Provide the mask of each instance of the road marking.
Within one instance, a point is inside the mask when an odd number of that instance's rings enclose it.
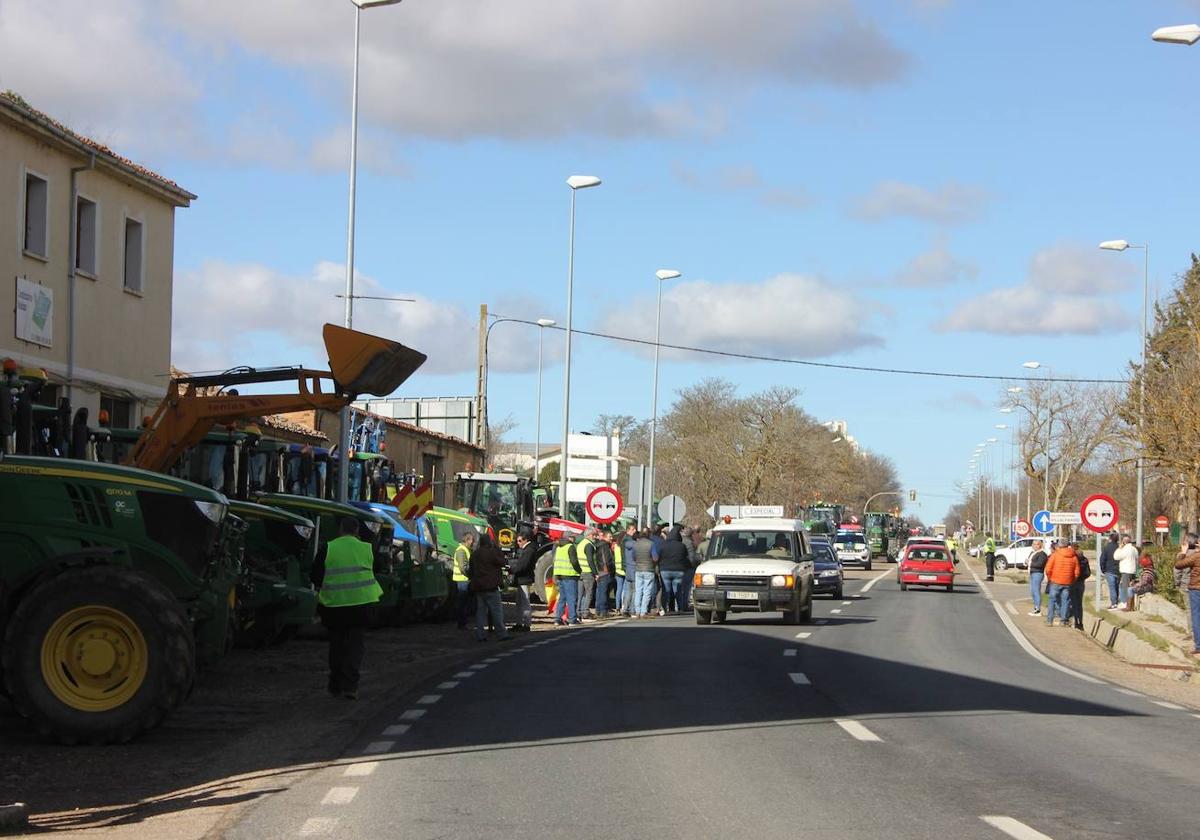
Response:
[[[868,591],[878,582],[892,573],[891,570],[886,570],[866,583],[860,591],[860,593],[864,593]]]
[[[1192,716],[1195,718],[1200,719],[1200,714],[1193,713]]]
[[[882,742],[882,739],[868,729],[862,724],[857,721],[848,719],[835,719],[834,722],[845,731],[853,737],[858,740],[866,742]]]
[[[800,632],[795,635],[795,638],[800,639],[806,639],[812,636],[812,632]]]
[[[497,660],[511,656],[515,651],[508,651],[510,652],[505,652],[497,655]]]
[[[501,660],[496,657],[492,657],[483,660],[483,662],[489,664],[493,664],[497,663]]]
[[[789,673],[789,676],[793,683],[797,685],[811,685],[809,678],[803,673]]]
[[[848,600],[845,600],[840,603],[844,606],[853,604],[852,603],[852,602]]]
[[[1116,691],[1129,696],[1138,697],[1143,697],[1144,695],[1139,692],[1129,689],[1121,687],[1114,687],[1112,688]]]
[[[797,649],[785,649],[782,654],[786,657],[793,657],[797,655]]]
[[[431,694],[422,696],[417,702],[423,705],[431,705],[437,703],[442,699],[442,695]]]
[[[1004,606],[1009,613],[1014,616],[1018,616],[1018,611],[1011,602],[1005,602]]]
[[[1161,707],[1174,710],[1185,711],[1186,707],[1166,701],[1156,700],[1152,700],[1153,703]]]
[[[395,745],[395,741],[391,740],[382,740],[369,743],[363,750],[363,754],[377,754],[391,751]]]
[[[449,690],[454,688],[458,686],[460,682],[454,681],[447,681],[439,684],[437,687],[440,690]]]
[[[327,818],[318,817],[307,819],[298,832],[300,836],[313,836],[325,834],[332,834],[340,821],[335,818]]]
[[[411,726],[408,724],[397,724],[386,727],[381,734],[386,737],[394,737],[406,734],[410,730]]]
[[[470,669],[477,671],[489,667],[485,664],[478,663],[470,666],[469,665]]]
[[[462,672],[458,672],[452,676],[456,679],[461,679],[473,676],[475,672],[467,671]]]
[[[359,787],[347,787],[334,787],[330,789],[322,800],[321,805],[343,805],[348,804],[353,801],[359,791]]]
[[[426,709],[411,709],[413,710],[408,710],[402,713],[399,719],[403,720],[411,721],[418,720],[426,714]]]
[[[379,765],[379,761],[371,761],[367,762],[358,762],[347,766],[343,773],[343,776],[350,777],[365,777],[373,774]]]
[[[980,819],[991,826],[1018,840],[1052,840],[1052,838],[1011,817],[1003,816],[981,816]]]
[[[830,610],[831,614],[839,614],[843,611],[839,608],[835,608]]]

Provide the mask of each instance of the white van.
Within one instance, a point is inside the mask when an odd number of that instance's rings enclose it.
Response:
[[[803,521],[778,518],[743,518],[716,525],[710,538],[705,559],[696,570],[692,595],[697,624],[723,623],[730,612],[782,612],[785,623],[796,624],[810,620],[812,615],[814,560]]]

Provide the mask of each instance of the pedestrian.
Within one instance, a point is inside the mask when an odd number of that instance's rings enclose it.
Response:
[[[638,538],[635,542],[632,557],[635,570],[636,586],[633,608],[634,618],[646,618],[653,594],[655,574],[657,565],[656,552],[648,529],[644,529],[638,533]]]
[[[555,625],[576,624],[582,623],[578,611],[578,596],[581,567],[578,561],[576,549],[571,532],[564,530],[556,548],[554,556],[553,573],[558,594],[554,618]]]
[[[1083,605],[1086,580],[1091,577],[1091,569],[1089,561],[1080,549],[1078,543],[1073,543],[1079,568],[1078,574],[1075,580],[1071,585],[1069,593],[1071,613],[1075,629],[1084,630],[1083,617]]]
[[[607,533],[597,530],[595,536],[593,560],[595,565],[596,583],[595,598],[597,619],[604,619],[609,617],[608,605],[609,601],[608,590],[613,577],[613,566],[614,560],[610,542],[610,537]]]
[[[698,544],[700,540],[700,534],[698,530],[688,527],[683,530],[683,538],[684,544],[688,551],[688,561],[689,567],[683,579],[682,586],[682,610],[686,611],[691,609],[691,593],[695,569],[699,566],[702,560],[698,550]]]
[[[1033,551],[1029,559],[1029,580],[1033,609],[1028,615],[1036,616],[1041,614],[1042,588],[1045,577],[1044,570],[1048,558],[1042,540],[1035,540],[1032,545]]]
[[[532,607],[530,599],[530,590],[535,578],[536,560],[536,546],[525,533],[518,533],[516,540],[517,551],[509,568],[516,586],[515,596],[517,617],[516,622],[509,630],[517,632],[530,632],[532,620]]]
[[[484,642],[489,639],[485,626],[489,625],[500,634],[500,641],[512,638],[504,623],[501,589],[503,581],[502,573],[504,566],[504,559],[494,545],[489,535],[485,534],[480,537],[479,547],[471,557],[469,586],[475,597],[476,602],[475,625],[475,634],[477,642]]]
[[[682,581],[691,569],[687,548],[684,543],[681,526],[677,525],[671,528],[659,549],[659,568],[663,583],[663,610],[672,613],[682,612],[683,605]]]
[[[614,606],[613,611],[618,615],[625,614],[626,569],[624,560],[625,554],[624,544],[625,534],[621,534],[608,534],[608,540],[613,556],[613,570],[615,587],[614,594]]]
[[[626,528],[622,546],[623,550],[622,556],[625,572],[625,591],[621,607],[623,615],[630,616],[634,614],[636,587],[636,566],[634,560],[634,549],[638,536],[638,529],[632,524]]]
[[[984,543],[984,554],[986,577],[987,581],[994,581],[995,554],[996,542],[989,532]]]
[[[1139,559],[1139,577],[1130,590],[1131,596],[1126,609],[1134,609],[1134,596],[1141,596],[1155,592],[1157,583],[1157,574],[1153,560],[1148,551],[1152,543],[1146,543],[1143,548],[1143,552]]]
[[[1113,609],[1122,610],[1128,609],[1129,593],[1129,588],[1138,571],[1138,560],[1139,554],[1128,534],[1121,536],[1121,546],[1116,549],[1114,557],[1117,563],[1119,575],[1119,604]]]
[[[665,606],[664,599],[665,591],[661,575],[660,554],[667,528],[666,524],[658,524],[651,529],[651,540],[653,544],[652,554],[655,560],[655,573],[652,599],[656,605],[656,614],[661,617],[665,615]]]
[[[1056,613],[1060,616],[1061,626],[1068,626],[1070,614],[1070,587],[1079,576],[1079,564],[1074,548],[1069,545],[1062,545],[1054,550],[1047,560],[1043,571],[1048,582],[1049,594],[1046,616],[1046,624],[1052,627]]]
[[[466,628],[469,611],[472,601],[469,590],[469,567],[472,551],[476,543],[477,534],[473,529],[463,534],[454,552],[452,563],[452,581],[456,587],[457,599],[457,625],[460,630]]]
[[[318,612],[329,637],[329,675],[327,689],[330,694],[353,700],[357,699],[361,665],[365,650],[365,632],[372,622],[382,590],[374,574],[374,552],[370,543],[358,539],[358,521],[350,516],[338,519],[338,536],[320,548],[310,573],[310,579],[318,591]]]
[[[1177,569],[1189,571],[1189,579],[1187,592],[1191,619],[1193,642],[1193,656],[1200,656],[1200,536],[1194,533],[1189,533],[1183,546],[1173,566]]]
[[[596,585],[595,564],[595,536],[597,532],[594,528],[586,529],[583,537],[576,545],[576,554],[580,569],[580,579],[577,610],[577,614],[581,621],[589,617],[589,613]]]
[[[1104,544],[1099,557],[1099,569],[1107,586],[1110,603],[1109,609],[1116,609],[1121,600],[1119,596],[1119,582],[1120,576],[1115,556],[1120,540],[1118,534],[1113,532]]]

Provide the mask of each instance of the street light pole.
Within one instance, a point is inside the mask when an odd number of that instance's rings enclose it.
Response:
[[[560,489],[559,512],[564,519],[568,518],[568,451],[571,361],[573,314],[573,285],[576,194],[578,190],[598,186],[602,181],[596,176],[576,176],[568,177],[567,183],[571,190],[567,292],[567,316],[565,332],[564,385],[563,391],[562,434],[560,454]]]
[[[647,521],[653,524],[652,511],[655,480],[655,448],[657,413],[657,402],[660,350],[662,297],[663,281],[680,277],[681,271],[663,269],[656,272],[657,284],[657,296],[655,350],[652,393],[652,414],[650,434],[648,493],[645,501],[647,512]]]
[[[537,384],[535,450],[534,483],[538,483],[540,472],[540,433],[542,413],[541,407],[542,395],[542,374],[544,329],[555,325],[556,321],[542,318],[536,322],[539,328],[538,355],[538,369]]]

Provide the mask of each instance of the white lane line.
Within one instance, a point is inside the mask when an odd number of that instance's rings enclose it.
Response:
[[[1182,711],[1186,711],[1186,707],[1166,701],[1156,700],[1152,700],[1154,704],[1164,708]]]
[[[1005,602],[1004,605],[1006,609],[1010,614],[1014,616],[1018,615],[1018,612],[1014,606],[1011,602]]]
[[[835,608],[830,610],[831,615],[832,614],[839,614],[843,611],[839,608]]]
[[[381,734],[386,737],[395,737],[406,734],[410,730],[411,726],[408,724],[395,724],[385,728]]]
[[[483,660],[483,662],[489,664],[493,664],[497,663],[501,660],[496,657],[492,657]]]
[[[811,685],[809,678],[803,673],[789,673],[789,676],[793,683],[797,685]]]
[[[456,681],[447,681],[439,684],[437,687],[440,690],[450,690],[457,687],[460,683]]]
[[[322,800],[321,805],[343,805],[348,804],[353,801],[359,791],[358,787],[347,787],[334,787],[329,790]]]
[[[848,719],[835,719],[834,722],[845,731],[857,740],[867,742],[882,742],[882,739],[857,721]]]
[[[793,657],[797,655],[797,649],[785,649],[782,654],[786,657]]]
[[[485,664],[477,664],[479,663],[469,666],[470,669],[476,671],[484,669],[489,666]]]
[[[1017,840],[1052,840],[1052,838],[1011,817],[1005,816],[980,816],[981,820],[1011,837]]]
[[[1200,719],[1200,714],[1194,713],[1191,715],[1195,718]]]
[[[395,741],[391,740],[381,740],[371,742],[363,749],[363,754],[377,754],[391,751],[395,745]]]
[[[299,830],[299,836],[315,836],[319,835],[332,834],[340,821],[335,818],[328,818],[317,817],[308,819],[304,822]]]
[[[1113,686],[1113,690],[1129,696],[1136,697],[1145,697],[1142,693],[1126,688]]]
[[[342,774],[346,777],[363,777],[372,775],[379,766],[379,761],[369,761],[367,762],[359,762],[348,765]]]
[[[812,633],[807,631],[805,632],[796,633],[795,638],[800,639],[806,639],[811,637]]]
[[[474,672],[470,671],[464,671],[454,674],[453,677],[455,679],[462,679],[470,677],[474,675]]]
[[[427,710],[423,709],[413,709],[405,711],[401,714],[399,719],[403,721],[414,721],[419,719],[425,715]]]
[[[500,659],[509,657],[516,651],[510,651],[498,654],[497,655],[497,661]]]
[[[844,606],[849,605],[851,605],[853,601],[845,600],[840,603]]]
[[[431,705],[437,703],[442,699],[442,695],[432,694],[422,696],[417,702],[423,705]]]
[[[864,585],[860,591],[860,593],[868,592],[875,584],[892,573],[890,569],[885,571],[873,578]]]

